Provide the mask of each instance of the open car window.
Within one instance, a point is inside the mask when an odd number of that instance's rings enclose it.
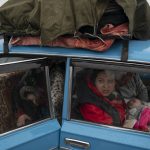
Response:
[[[100,125],[119,127],[121,129],[130,129],[134,131],[150,132],[150,102],[149,98],[150,88],[150,74],[149,70],[140,71],[143,69],[129,69],[126,67],[122,70],[115,67],[108,67],[101,65],[97,67],[91,64],[90,67],[83,64],[84,65],[76,65],[71,68],[72,72],[71,74],[72,78],[72,82],[69,84],[72,88],[71,96],[71,112],[70,119],[74,119],[79,121],[83,121],[87,123],[94,123]]]
[[[0,62],[2,62],[0,66],[0,121],[0,134],[6,133],[9,131],[13,131],[17,129],[23,128],[29,125],[31,125],[51,119],[57,118],[61,122],[62,107],[63,101],[63,93],[65,70],[64,68],[65,64],[63,60],[59,62],[55,63],[55,61],[45,58],[21,58],[11,57],[9,58],[0,58]]]
[[[1,66],[0,77],[0,109],[1,113],[0,114],[0,134],[31,124],[53,117],[52,112],[52,107],[50,103],[49,80],[49,67],[47,66],[42,65],[34,63],[24,65],[17,63],[18,64],[10,65],[12,66],[8,65]]]

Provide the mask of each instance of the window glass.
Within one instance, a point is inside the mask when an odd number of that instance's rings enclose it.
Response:
[[[0,7],[8,1],[9,0],[1,0],[0,3]]]
[[[148,73],[131,72],[115,70],[93,69],[77,67],[74,67],[73,70],[72,93],[71,100],[72,98],[71,109],[71,119],[75,119],[100,124],[114,126],[147,132],[150,132],[150,103],[149,99],[150,87],[150,74]]]
[[[9,73],[4,73],[0,74],[0,133],[2,133],[21,127],[29,124],[34,123],[47,118],[50,118],[50,111],[48,98],[46,80],[45,71],[45,67],[41,67],[39,68],[22,71],[17,71]]]

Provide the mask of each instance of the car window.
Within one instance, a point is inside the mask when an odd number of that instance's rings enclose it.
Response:
[[[50,111],[48,93],[45,70],[45,67],[38,67],[40,68],[17,71],[6,73],[1,73],[0,76],[0,112],[1,110],[0,117],[0,133],[4,133],[8,131],[34,123],[47,118],[51,118]]]
[[[0,60],[1,63],[0,68],[0,134],[2,134],[23,127],[23,128],[28,125],[32,125],[40,122],[49,119],[57,118],[61,124],[62,107],[63,100],[65,68],[65,64],[64,60],[56,63],[51,61],[51,59],[43,58],[32,58],[10,57],[2,57]]]
[[[107,69],[103,67],[98,69],[94,68],[86,68],[74,66],[73,68],[72,79],[71,108],[71,117],[69,118],[87,122],[85,123],[95,123],[100,125],[113,126],[121,128],[134,130],[137,131],[150,132],[150,102],[149,98],[150,92],[150,73],[146,72],[138,72],[136,71],[132,72],[127,70]]]
[[[9,0],[3,0],[1,1],[0,2],[0,7],[8,1]]]

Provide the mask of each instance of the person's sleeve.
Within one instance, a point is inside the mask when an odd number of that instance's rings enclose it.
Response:
[[[25,114],[23,110],[20,108],[19,108],[16,113],[16,118],[18,118],[24,114]]]
[[[92,104],[82,104],[80,107],[80,111],[82,116],[84,120],[96,123],[108,124],[112,124],[112,117],[110,116],[98,107]]]
[[[140,115],[138,122],[138,129],[144,131],[148,131],[148,127],[150,122],[150,108],[146,107],[148,108],[144,108]]]
[[[137,85],[137,91],[138,95],[137,95],[139,99],[141,99],[143,101],[148,101],[148,92],[146,87],[142,81],[139,75],[137,73],[135,77],[137,79],[135,81]]]

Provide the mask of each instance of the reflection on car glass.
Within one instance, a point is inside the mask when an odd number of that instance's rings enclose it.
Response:
[[[144,81],[142,76],[140,73],[124,72],[119,71],[115,70],[88,69],[84,69],[77,67],[79,68],[74,68],[74,86],[72,97],[72,108],[71,117],[77,119],[83,120],[91,122],[122,127],[144,131],[149,131],[150,117],[147,117],[150,111],[150,106],[149,102],[147,86]],[[139,105],[131,109],[130,110],[128,106],[129,104],[134,106]]]
[[[45,73],[44,66],[43,68],[33,69],[25,71],[19,71],[8,73],[0,74],[0,111],[1,109],[0,118],[0,133],[3,133],[25,125],[39,121],[43,119],[51,117],[50,116],[49,103],[47,93],[46,81],[45,77]]]
[[[55,118],[56,116],[58,120],[61,124],[61,117],[62,111],[64,80],[65,73],[64,68],[65,64],[64,63],[60,64],[56,64],[50,65],[49,69],[50,83],[50,88],[47,88],[47,83],[46,83],[48,79],[46,81],[45,67],[42,67],[34,69],[30,69],[22,71],[15,71],[13,72],[0,74],[0,112],[1,110],[0,117],[0,134],[26,125],[34,123],[47,118],[51,118],[51,113],[53,113],[52,109],[50,114],[50,107],[54,108]],[[49,91],[50,89],[50,99],[48,98],[48,94],[47,91]],[[51,101],[49,104],[49,99]]]
[[[15,109],[17,122],[17,127],[18,127],[43,119],[49,116],[49,105],[48,101],[46,85],[45,76],[43,68],[38,68],[40,69],[33,69],[25,72],[18,84],[14,89],[13,97],[15,106],[14,105]]]
[[[5,4],[8,0],[1,0],[0,3],[0,7]]]

